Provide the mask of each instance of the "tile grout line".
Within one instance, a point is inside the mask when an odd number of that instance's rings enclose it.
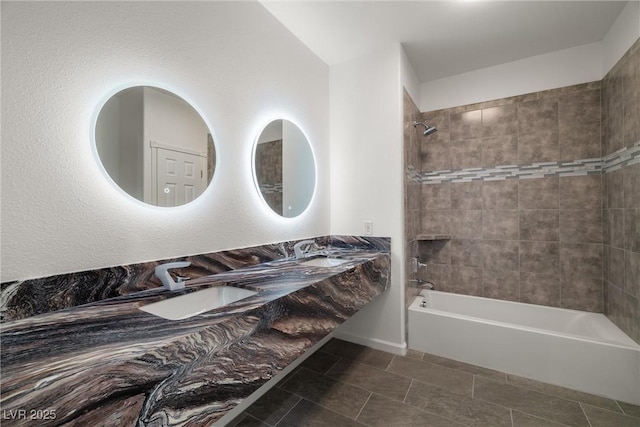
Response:
[[[392,364],[395,359],[397,355],[394,354],[393,356],[387,365],[384,369],[385,372],[389,372],[388,370]]]
[[[506,376],[506,380],[505,384],[525,390],[540,394],[551,397],[563,400],[580,404],[580,405],[585,404],[603,410],[615,413],[618,413],[618,412],[608,409],[599,404],[582,402],[576,398],[564,396],[550,391],[536,389],[523,384],[514,383],[509,381],[509,374],[505,374]],[[591,394],[577,390],[569,389],[566,390],[582,393],[604,399],[614,401],[621,411],[619,413],[620,414],[626,415],[615,399],[608,398],[603,396]],[[552,385],[554,384],[543,383],[544,384],[551,385],[555,387],[561,387]]]
[[[593,427],[589,419],[588,415],[587,415],[582,402],[578,402],[579,405],[590,427]]]
[[[370,390],[369,395],[364,403],[360,409],[358,413],[354,419],[355,421],[359,422],[358,419],[361,414],[371,398],[373,394]]]
[[[402,403],[406,404],[406,400],[408,396],[409,392],[410,391],[412,386],[413,386],[414,380],[412,377],[411,380],[404,397],[402,401]]]
[[[580,407],[588,421],[590,427],[592,427],[588,417],[583,406],[586,405],[591,406],[600,410],[619,415],[629,416],[620,408],[621,412],[614,411],[595,404],[589,404],[576,399],[563,396],[546,391],[542,391],[523,385],[508,382],[504,385],[507,385],[553,398],[563,400],[570,402],[577,403]],[[545,416],[535,415],[523,410],[518,410],[521,412],[534,417],[558,423],[559,421],[543,417]],[[495,405],[502,406],[511,409],[510,407],[491,401],[480,398],[478,400],[494,404]],[[593,395],[594,396],[606,399],[604,396]],[[607,399],[615,401],[619,408],[620,406],[616,400],[612,399]],[[507,381],[508,381],[508,374],[505,374]],[[495,381],[490,379],[488,380]],[[475,381],[475,374],[474,379]]]
[[[472,383],[471,398],[474,399],[475,387],[475,379],[476,375],[474,373],[472,376]]]
[[[303,399],[300,397],[296,395],[296,397],[298,397],[298,401],[273,425],[273,427],[277,427],[280,422],[296,407],[298,406],[298,405]],[[266,424],[267,424],[266,421],[262,421]]]
[[[324,377],[325,376],[344,358],[342,356],[334,355],[338,357],[338,358],[325,372],[321,373]]]

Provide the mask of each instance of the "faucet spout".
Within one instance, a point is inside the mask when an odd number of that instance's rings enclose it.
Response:
[[[295,258],[298,259],[304,258],[305,254],[305,253],[308,249],[308,247],[316,243],[315,242],[314,240],[302,240],[294,245],[294,250]]]
[[[183,289],[185,286],[183,281],[179,278],[178,282],[175,282],[167,270],[177,268],[182,268],[190,266],[192,262],[173,262],[159,265],[155,267],[155,274],[160,280],[165,288],[172,291]]]

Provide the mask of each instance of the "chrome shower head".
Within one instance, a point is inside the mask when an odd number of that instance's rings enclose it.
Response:
[[[428,125],[422,122],[420,122],[414,121],[413,124],[414,127],[418,127],[416,126],[421,125],[425,127],[425,129],[423,133],[424,136],[427,136],[437,132],[437,131],[436,127]]]

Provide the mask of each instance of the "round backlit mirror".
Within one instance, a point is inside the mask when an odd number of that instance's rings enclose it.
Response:
[[[120,91],[107,100],[98,114],[95,129],[95,142],[98,155],[104,168],[115,184],[131,196],[150,205],[165,207],[179,206],[190,202],[200,196],[211,182],[215,169],[216,158],[213,137],[207,125],[198,112],[188,103],[177,95],[163,89],[147,86],[135,86]]]
[[[316,179],[316,169],[314,157],[310,144],[304,133],[293,123],[287,120],[278,119],[271,122],[263,129],[255,143],[253,152],[254,174],[254,180],[263,200],[273,211],[282,216],[289,218],[298,216],[307,208],[314,194]]]

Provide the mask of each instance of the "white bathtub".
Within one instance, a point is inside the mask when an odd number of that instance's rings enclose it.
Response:
[[[423,295],[416,298],[409,308],[409,348],[484,367],[630,403],[640,406],[640,346],[618,328],[602,314],[513,302],[434,291],[423,291]],[[426,307],[419,306],[425,301]]]

